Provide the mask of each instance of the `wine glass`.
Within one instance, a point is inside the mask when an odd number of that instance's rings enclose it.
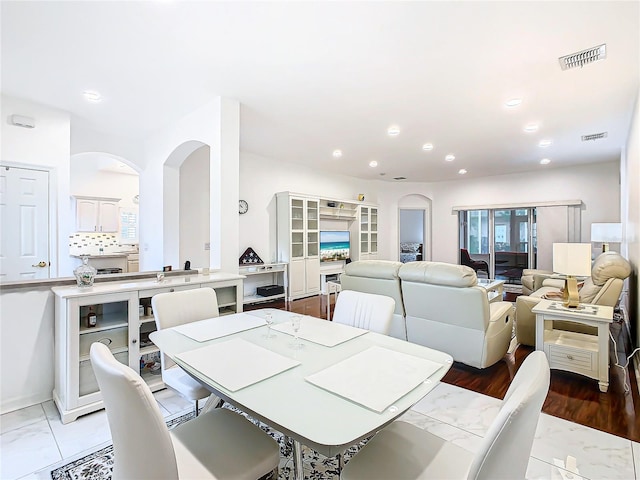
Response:
[[[294,343],[290,347],[294,349],[299,349],[303,347],[303,344],[299,341],[298,332],[300,328],[301,324],[302,316],[300,315],[292,315],[291,318],[291,322],[292,328],[294,332]]]
[[[267,324],[268,330],[267,329],[267,334],[263,335],[264,338],[274,338],[277,336],[271,334],[271,327],[274,322],[273,315],[271,312],[267,312],[269,313],[266,313],[264,318]]]

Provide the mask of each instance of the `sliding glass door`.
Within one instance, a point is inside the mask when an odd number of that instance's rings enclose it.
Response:
[[[537,243],[536,238],[536,215],[535,208],[521,208],[519,209],[468,210],[459,212],[461,261],[464,255],[463,249],[467,250],[473,262],[484,261],[488,263],[489,277],[502,280],[511,284],[519,284],[523,269],[528,268],[535,268]],[[484,275],[483,271],[479,268],[478,275]]]

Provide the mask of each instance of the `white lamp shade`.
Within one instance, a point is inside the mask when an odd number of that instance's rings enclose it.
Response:
[[[553,268],[554,272],[572,276],[587,277],[591,275],[591,244],[587,243],[553,243]]]
[[[614,243],[620,243],[622,240],[622,223],[593,223],[591,226],[591,242]]]

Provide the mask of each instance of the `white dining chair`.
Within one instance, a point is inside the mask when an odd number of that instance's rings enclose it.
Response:
[[[97,341],[90,347],[90,359],[102,396],[106,410],[113,443],[114,453],[113,480],[143,479],[203,479],[208,478],[236,480],[255,480],[277,469],[279,462],[279,448],[276,442],[259,428],[243,417],[225,408],[212,410],[182,424],[169,431],[158,406],[148,386],[140,376],[129,367],[117,361],[107,346]]]
[[[540,412],[548,391],[550,378],[549,365],[543,351],[535,351],[527,357],[518,371],[504,398],[501,408],[486,434],[479,449],[475,454],[409,423],[396,421],[378,433],[347,463],[342,472],[341,480],[411,479],[524,479]]]
[[[215,289],[208,287],[164,293],[153,295],[151,302],[157,330],[160,330],[189,323],[219,316],[218,302]],[[211,392],[195,380],[165,355],[161,353],[161,367],[162,379],[165,384],[185,398],[195,403],[194,412],[197,417],[199,411],[198,400],[210,398],[204,410],[217,403],[219,399],[215,396],[211,397]]]
[[[332,321],[353,326],[383,334],[388,334],[390,329],[396,302],[393,298],[382,295],[366,293],[352,290],[343,290],[339,295],[336,300]]]

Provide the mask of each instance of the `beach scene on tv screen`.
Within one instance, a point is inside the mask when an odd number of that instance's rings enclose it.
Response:
[[[346,260],[349,256],[349,251],[350,247],[349,240],[349,231],[320,231],[320,261],[322,262]]]

